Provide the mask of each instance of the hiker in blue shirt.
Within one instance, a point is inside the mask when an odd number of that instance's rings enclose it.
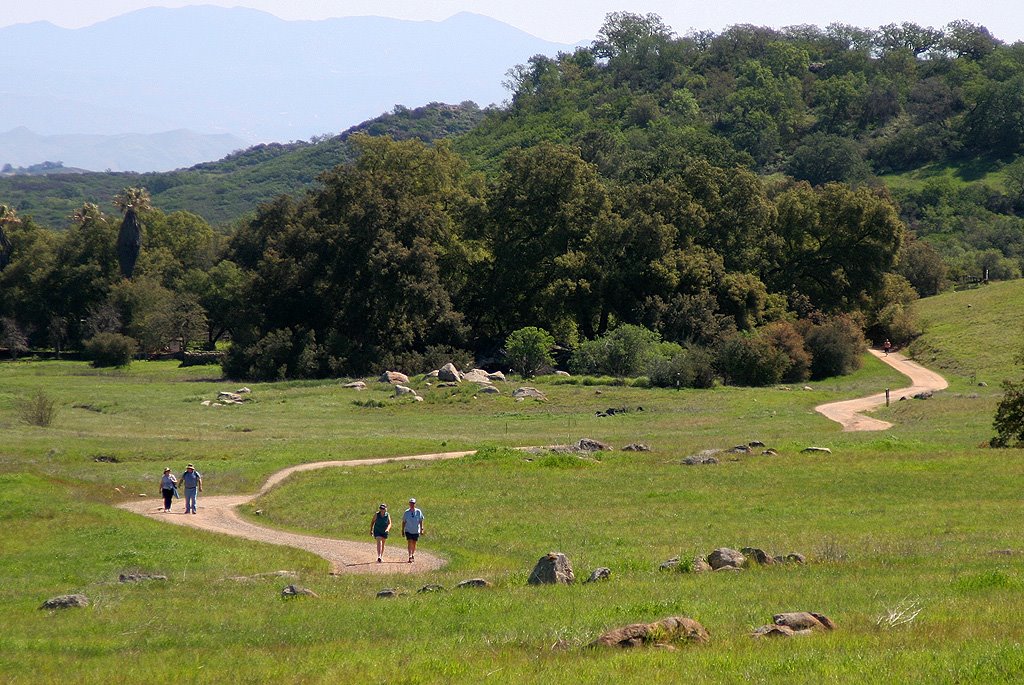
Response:
[[[416,507],[416,501],[414,498],[409,500],[409,508],[403,513],[402,532],[407,540],[408,551],[409,555],[408,562],[412,563],[414,560],[416,545],[419,538],[424,532],[423,520],[424,518],[422,511]]]
[[[169,513],[173,497],[177,496],[177,480],[171,472],[171,468],[165,468],[161,480],[161,490],[164,502],[164,511]]]
[[[185,490],[185,494],[186,514],[191,513],[196,514],[196,506],[197,492],[202,492],[202,479],[200,474],[194,469],[194,465],[190,463],[179,481]]]

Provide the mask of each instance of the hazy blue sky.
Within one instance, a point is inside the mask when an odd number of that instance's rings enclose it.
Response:
[[[659,14],[678,34],[694,29],[718,31],[731,24],[743,23],[776,26],[804,23],[824,26],[835,21],[872,28],[892,22],[909,21],[938,28],[955,19],[964,19],[987,26],[997,37],[1008,42],[1024,40],[1024,11],[1021,0],[847,0],[839,3],[833,0],[737,0],[733,1],[601,0],[287,0],[0,0],[0,26],[42,20],[66,27],[80,27],[147,6],[178,7],[188,5],[244,6],[266,11],[285,19],[319,19],[344,16],[373,15],[416,20],[441,20],[461,11],[470,11],[498,19],[544,39],[567,43],[593,40],[607,12],[622,11]]]

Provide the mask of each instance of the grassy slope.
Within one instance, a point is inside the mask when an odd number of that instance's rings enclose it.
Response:
[[[437,682],[534,682],[556,678],[585,682],[675,682],[681,674],[698,681],[1014,682],[1024,675],[1018,607],[1024,587],[1022,557],[989,555],[992,549],[1020,548],[1022,459],[1016,452],[983,450],[1002,378],[1019,343],[992,338],[1000,325],[1016,331],[1024,283],[1009,283],[922,301],[924,361],[948,372],[952,388],[929,402],[900,402],[877,413],[897,425],[883,434],[845,434],[811,411],[815,403],[901,385],[901,379],[873,359],[856,375],[815,385],[815,391],[726,389],[676,392],[538,382],[551,398],[546,405],[430,388],[427,403],[361,408],[352,399],[390,401],[380,387],[358,395],[331,382],[254,385],[251,405],[211,410],[197,403],[232,385],[209,379],[210,371],[139,362],[126,372],[99,372],[74,364],[0,364],[0,518],[6,532],[0,550],[0,602],[7,628],[0,635],[0,671],[8,682],[56,682],[72,667],[81,681],[174,682],[182,675],[169,664],[194,659],[194,682]],[[429,581],[448,585],[479,574],[495,582],[495,589],[373,600],[388,578],[326,577],[326,564],[305,554],[161,525],[109,508],[115,488],[153,493],[161,467],[198,459],[211,493],[251,490],[267,474],[286,464],[317,459],[565,441],[587,435],[620,445],[637,440],[653,445],[651,454],[609,453],[585,465],[499,452],[463,461],[304,473],[258,503],[272,524],[362,540],[374,503],[418,496],[429,518],[425,546],[450,558],[448,569],[400,582],[408,592]],[[693,615],[711,630],[714,642],[704,648],[617,654],[549,650],[558,639],[578,647],[607,627],[675,614]],[[739,575],[689,576],[655,570],[666,557],[748,544],[809,555],[808,567],[755,570]],[[838,633],[792,642],[754,643],[745,634],[780,610],[822,610],[840,624]],[[524,580],[538,557],[552,548],[568,553],[581,577],[600,564],[613,568],[611,583],[563,588],[527,588]],[[675,462],[694,451],[758,438],[781,450],[779,458],[745,457],[710,467],[684,467]],[[63,410],[52,429],[31,428],[16,421],[16,399],[39,386],[60,399]],[[288,603],[276,599],[283,581],[221,582],[219,577],[293,568],[322,598]],[[47,596],[81,590],[94,599],[92,608],[49,615],[36,608]],[[875,619],[909,597],[923,609],[910,627],[880,631]],[[111,582],[130,570],[167,573],[170,581],[145,588]],[[595,409],[639,405],[646,411],[598,419]],[[798,449],[810,443],[832,447],[833,457],[800,455]],[[98,454],[117,457],[120,463],[93,462]]]

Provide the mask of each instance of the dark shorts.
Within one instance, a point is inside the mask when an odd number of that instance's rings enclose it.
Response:
[[[406,537],[407,539],[412,541],[416,541],[419,539],[420,535],[411,533],[406,533]]]
[[[385,539],[388,538],[389,534],[388,532],[382,532],[384,533],[376,534],[373,536],[376,538],[381,538]]]

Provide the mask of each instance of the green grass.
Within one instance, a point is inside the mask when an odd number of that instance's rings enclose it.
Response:
[[[919,302],[926,335],[914,348],[950,378],[951,388],[931,400],[897,402],[875,414],[896,424],[884,433],[845,433],[812,411],[815,404],[904,386],[905,379],[870,357],[858,373],[801,388],[669,390],[536,379],[548,402],[515,402],[508,395],[476,395],[471,388],[438,389],[414,379],[426,402],[398,401],[378,382],[359,394],[335,381],[253,384],[250,404],[212,409],[198,403],[240,386],[212,377],[210,368],[181,369],[164,362],[137,363],[125,371],[99,371],[75,362],[0,363],[0,612],[0,680],[13,683],[80,682],[400,683],[569,681],[600,682],[1017,682],[1024,678],[1024,628],[1018,612],[1024,590],[1024,555],[993,555],[991,550],[1020,548],[1024,460],[1018,451],[985,449],[1002,378],[1020,374],[1012,360],[1020,341],[997,330],[1018,330],[1024,282],[996,285]],[[254,491],[267,475],[292,463],[489,447],[475,457],[443,462],[410,462],[300,473],[256,502],[263,524],[362,541],[376,503],[387,500],[395,511],[412,494],[427,514],[423,548],[449,559],[445,569],[415,577],[327,576],[327,563],[306,553],[162,524],[109,506],[125,497],[154,496],[162,467],[198,463],[209,495]],[[710,645],[678,651],[597,652],[581,647],[609,627],[681,614],[700,620],[713,634]],[[810,564],[705,576],[657,570],[663,559],[746,545],[808,555]],[[748,631],[784,610],[819,610],[836,620],[839,631],[798,641],[754,642]],[[531,588],[525,581],[536,559],[552,549],[567,553],[581,578],[600,565],[613,569],[610,583]],[[651,453],[605,452],[590,460],[521,453],[504,447],[571,442],[586,436],[616,445],[647,442]],[[758,439],[781,451],[779,457],[738,456],[713,466],[683,466],[685,455]],[[40,390],[57,400],[60,410],[50,428],[31,427],[18,418],[18,401]],[[321,597],[281,600],[282,579],[222,580],[281,569],[292,570]],[[93,600],[87,609],[48,613],[37,608],[49,596],[82,591]],[[886,630],[875,625],[878,618],[909,600],[922,609],[911,625]],[[421,584],[452,585],[478,575],[494,582],[494,588],[416,595]],[[116,581],[120,572],[166,573],[166,582],[127,586]],[[396,585],[407,593],[395,600],[375,600],[377,590]],[[832,456],[799,454],[811,444],[831,447]],[[612,417],[595,416],[608,406],[632,410]]]

